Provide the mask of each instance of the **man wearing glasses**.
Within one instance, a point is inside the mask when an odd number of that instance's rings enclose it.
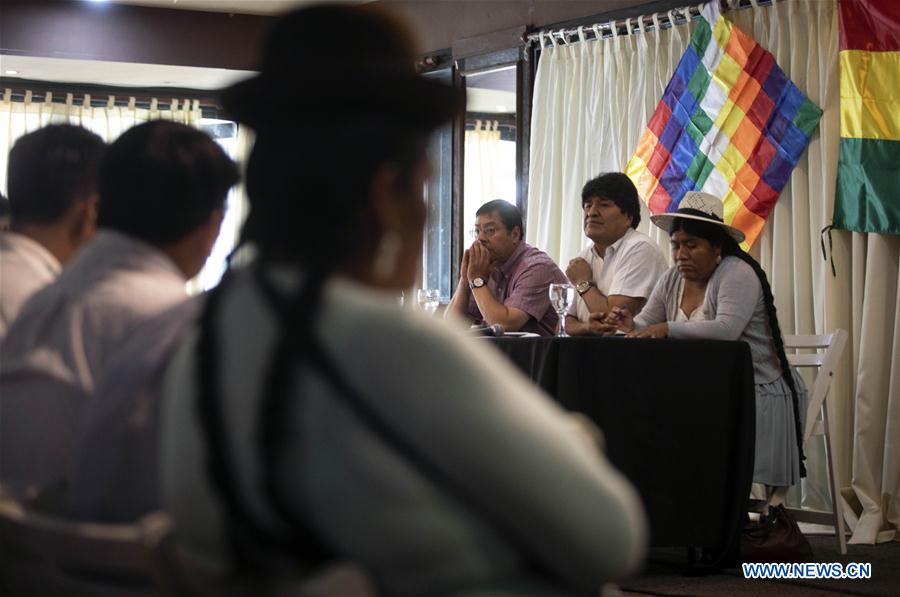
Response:
[[[521,212],[517,207],[503,200],[493,200],[481,206],[476,213],[475,227],[471,232],[475,242],[464,253],[460,268],[460,283],[446,311],[466,318],[473,322],[490,325],[499,324],[507,331],[530,332],[547,336],[554,334],[559,319],[550,304],[548,290],[550,283],[567,283],[566,276],[546,253],[525,243]]]

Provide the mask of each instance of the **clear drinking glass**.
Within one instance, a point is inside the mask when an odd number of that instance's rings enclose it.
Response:
[[[551,284],[549,287],[549,295],[552,306],[559,316],[559,328],[558,337],[569,337],[565,330],[565,321],[566,313],[571,305],[574,301],[575,293],[575,289],[573,285],[566,283],[561,284]]]
[[[430,315],[435,313],[440,303],[440,295],[438,289],[419,289],[417,292],[417,301],[421,309]]]

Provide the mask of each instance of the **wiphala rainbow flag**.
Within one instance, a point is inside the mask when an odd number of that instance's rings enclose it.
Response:
[[[625,170],[652,213],[674,212],[686,191],[701,190],[723,198],[725,221],[743,231],[747,238],[744,245],[747,249],[756,239],[819,121],[823,111],[805,96],[775,62],[774,57],[729,20],[718,14],[717,1],[706,5],[689,44]]]
[[[840,91],[841,129],[839,166],[833,222],[834,227],[850,230],[900,235],[900,4],[895,0],[840,0]]]

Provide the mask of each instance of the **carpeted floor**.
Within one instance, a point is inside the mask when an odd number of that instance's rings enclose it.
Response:
[[[888,597],[900,597],[900,541],[877,545],[847,545],[847,555],[841,555],[834,536],[808,536],[814,552],[813,562],[871,563],[872,575],[871,579],[764,580],[743,578],[741,568],[726,570],[719,574],[701,577],[684,577],[682,572],[687,562],[686,550],[651,550],[649,565],[641,575],[621,582],[617,591],[605,591],[604,595],[619,595],[629,597],[636,595],[680,596],[751,596],[764,595],[768,597],[792,596],[801,597],[822,597],[838,595],[850,595]]]

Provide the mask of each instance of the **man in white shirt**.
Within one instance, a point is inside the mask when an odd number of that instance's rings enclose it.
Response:
[[[0,342],[4,338],[10,325],[24,304],[34,293],[53,281],[76,252],[93,237],[96,225],[97,186],[97,169],[106,146],[100,137],[81,127],[64,124],[48,126],[23,136],[17,140],[9,154],[8,179],[10,231],[0,232]]]
[[[608,312],[614,307],[626,307],[635,314],[640,311],[658,279],[667,269],[665,258],[655,243],[646,235],[636,230],[641,218],[637,189],[624,173],[612,172],[603,174],[587,182],[582,190],[583,230],[593,244],[568,263],[566,275],[577,290],[576,300],[569,309],[566,321],[566,331],[572,335],[592,335],[590,314]]]
[[[13,486],[48,485],[64,478],[71,458],[73,441],[81,416],[102,372],[141,323],[186,299],[185,282],[200,271],[217,237],[224,212],[227,191],[239,178],[234,164],[211,138],[194,128],[170,122],[154,121],[130,129],[110,146],[100,166],[98,238],[75,258],[58,279],[35,295],[20,312],[0,350],[0,479]]]

